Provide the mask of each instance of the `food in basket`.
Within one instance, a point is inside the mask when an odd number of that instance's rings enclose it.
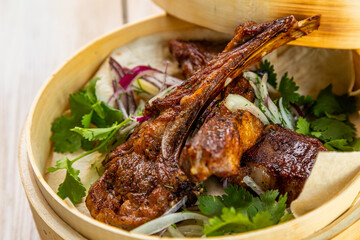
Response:
[[[164,234],[164,229],[173,236],[210,236],[237,233],[266,227],[288,220],[291,216],[286,209],[286,204],[298,196],[315,160],[318,151],[327,151],[323,144],[330,150],[350,150],[355,147],[354,130],[348,120],[348,114],[355,110],[347,97],[333,95],[330,87],[321,92],[316,101],[312,97],[299,95],[294,81],[285,74],[277,85],[277,79],[269,63],[265,61],[260,64],[260,69],[244,72],[268,53],[286,43],[311,32],[319,26],[319,15],[299,22],[291,16],[270,23],[260,24],[248,23],[241,25],[236,29],[234,38],[226,46],[222,43],[180,41],[174,40],[170,42],[171,51],[180,62],[186,81],[171,77],[166,68],[163,72],[148,66],[137,66],[131,69],[111,57],[108,64],[111,68],[112,94],[104,98],[107,89],[101,78],[94,79],[82,90],[69,96],[70,113],[55,120],[52,127],[55,152],[73,152],[81,148],[88,151],[72,159],[65,157],[56,162],[56,167],[48,168],[49,173],[66,168],[66,178],[58,189],[58,195],[64,199],[69,198],[73,204],[80,203],[87,192],[79,177],[79,171],[73,167],[74,162],[97,151],[106,155],[105,161],[94,161],[90,167],[99,173],[100,178],[93,183],[86,198],[87,209],[94,218],[109,224],[140,233],[152,234],[157,233]],[[202,182],[214,175],[220,178],[226,193],[222,196],[207,196]],[[193,212],[176,213],[180,208],[193,206],[198,199],[201,213]],[[281,97],[271,97],[268,90],[270,86],[281,92]],[[348,130],[340,133],[329,133],[328,125]],[[199,222],[177,226],[171,224],[195,218]],[[321,105],[330,99],[334,102],[330,110]],[[260,198],[245,190],[246,185],[259,194]],[[305,120],[306,112],[318,118]]]

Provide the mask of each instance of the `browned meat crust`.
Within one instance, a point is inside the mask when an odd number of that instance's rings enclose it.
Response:
[[[105,167],[106,171],[96,183],[92,185],[86,200],[86,204],[92,216],[97,219],[106,223],[126,229],[131,229],[161,215],[181,198],[187,195],[190,202],[196,201],[195,193],[197,190],[195,184],[189,181],[185,175],[177,165],[177,161],[173,158],[164,159],[161,154],[161,138],[167,122],[172,118],[173,111],[170,109],[157,118],[143,123],[131,136],[129,140],[109,154]]]
[[[186,78],[190,78],[191,76],[208,62],[216,56],[225,49],[226,43],[221,43],[205,41],[192,41],[174,40],[170,40],[169,47],[170,51],[180,64],[183,74]]]
[[[239,111],[232,113],[222,103],[221,107],[214,107],[213,110],[207,118],[204,124],[197,133],[194,138],[187,142],[180,158],[180,167],[190,176],[192,180],[197,182],[206,180],[209,176],[214,175],[225,178],[234,175],[240,175],[240,160],[243,153],[255,144],[256,141],[262,132],[263,126],[260,120],[247,111]]]
[[[296,199],[300,193],[306,180],[310,173],[319,151],[327,151],[321,142],[317,139],[302,135],[278,125],[270,125],[266,127],[263,135],[259,139],[255,145],[243,155],[242,163],[250,168],[250,175],[254,180],[263,190],[274,189],[278,189],[281,194],[288,193],[288,201],[290,202]]]
[[[131,229],[151,219],[161,216],[173,203],[178,201],[186,195],[190,196],[196,193],[196,189],[177,164],[180,151],[197,118],[212,100],[219,94],[228,78],[234,78],[249,66],[260,59],[263,55],[292,40],[304,35],[318,27],[319,16],[299,23],[291,16],[281,19],[276,20],[261,32],[240,46],[234,42],[230,43],[231,48],[220,54],[194,75],[187,82],[180,86],[172,93],[164,98],[156,100],[151,105],[147,105],[144,115],[151,117],[139,126],[126,143],[120,146],[111,154],[104,173],[97,182],[93,184],[86,199],[86,204],[92,216],[101,221],[127,229]],[[192,84],[189,88],[187,84]]]
[[[225,89],[210,105],[202,115],[200,120],[205,122],[200,129],[192,139],[187,142],[185,147],[182,151],[180,162],[181,169],[195,182],[203,181],[213,174],[219,177],[228,177],[232,175],[241,175],[240,160],[243,153],[245,151],[253,145],[262,132],[263,127],[260,121],[249,113],[245,111],[231,112],[225,107],[222,100],[230,93],[242,95],[250,101],[254,101],[255,96],[252,88],[248,81],[241,77],[236,77]],[[199,69],[205,65],[211,58],[217,55],[220,48],[224,49],[223,44],[204,41],[192,41],[170,40],[170,48],[172,53],[182,67],[183,73],[187,78],[192,75]]]

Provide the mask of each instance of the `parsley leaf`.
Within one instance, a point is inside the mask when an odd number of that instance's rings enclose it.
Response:
[[[348,146],[348,141],[345,139],[334,139],[336,140],[329,141],[324,144],[325,147],[330,151],[353,151],[353,147],[352,146]]]
[[[260,196],[260,198],[254,196],[243,188],[229,184],[225,190],[225,194],[221,196],[202,196],[198,197],[199,203],[199,208],[201,212],[207,215],[216,215],[209,219],[209,224],[204,227],[204,233],[208,236],[215,236],[249,231],[266,227],[288,220],[293,216],[285,211],[286,207],[287,195],[279,196],[279,192],[276,190],[268,191]],[[278,202],[275,201],[278,197]]]
[[[297,124],[297,128],[296,132],[304,135],[309,135],[310,133],[310,124],[305,118],[301,117],[299,117],[299,118],[296,124]]]
[[[283,99],[283,103],[285,107],[288,107],[290,103],[296,103],[300,98],[300,94],[296,93],[296,92],[299,88],[294,81],[293,77],[289,78],[288,75],[287,71],[281,78],[278,91],[280,92]]]
[[[331,84],[321,91],[320,92],[314,105],[312,110],[315,116],[319,117],[328,114],[333,115],[344,114],[348,114],[352,113],[356,111],[356,107],[354,98],[349,96],[344,95],[342,96],[335,95],[332,91],[332,86]]]
[[[341,107],[335,96],[332,92],[332,85],[329,85],[319,93],[315,104],[313,107],[313,111],[314,115],[318,117],[324,115],[326,113],[330,114],[337,113],[341,112]]]
[[[198,197],[199,201],[199,208],[201,212],[207,215],[211,215],[221,213],[222,210],[225,206],[222,201],[222,199],[220,196],[216,196],[206,195],[204,196],[200,196]]]
[[[222,213],[218,218],[217,216],[213,218],[209,219],[209,224],[204,226],[203,233],[207,236],[215,236],[224,235],[243,232],[249,231],[254,229],[253,224],[248,217],[244,216],[242,213],[237,211],[233,208],[223,208]]]
[[[312,97],[314,96],[309,95],[305,96],[301,95],[299,99],[297,100],[296,104],[300,106],[312,105],[315,101],[316,100]]]
[[[245,189],[236,185],[233,185],[229,184],[227,188],[224,189],[224,190],[226,194],[222,195],[223,200],[224,204],[228,207],[232,206],[236,208],[247,208],[252,203],[253,199],[253,195]]]
[[[85,129],[86,128],[90,128],[91,121],[93,113],[93,111],[90,112],[90,113],[83,115],[81,122]]]
[[[337,139],[344,139],[349,142],[352,142],[355,136],[355,131],[354,126],[341,121],[335,119],[331,119],[326,117],[322,117],[313,121],[311,124],[311,128],[315,131],[310,133],[316,136],[316,137],[325,142],[331,141]]]
[[[360,151],[360,138],[358,138],[354,140],[352,144],[353,150],[354,151]]]
[[[70,130],[80,134],[86,139],[90,141],[99,140],[103,140],[107,138],[112,132],[112,131],[118,127],[117,124],[115,124],[111,127],[105,128],[84,128],[76,127]]]
[[[56,162],[56,168],[52,167],[53,168],[47,168],[48,172],[52,172],[56,171],[60,169],[66,169],[66,176],[64,182],[59,185],[57,194],[63,199],[67,198],[68,197],[73,204],[79,203],[86,194],[86,189],[81,182],[80,178],[78,176],[80,172],[79,170],[73,168],[72,166],[73,162],[71,161],[66,157],[64,157]]]
[[[71,131],[76,127],[82,126],[89,129],[92,123],[100,128],[106,128],[111,126],[117,122],[122,122],[123,118],[122,112],[109,106],[105,103],[98,100],[95,93],[96,82],[100,79],[96,78],[91,80],[87,86],[76,93],[69,96],[69,103],[71,112],[71,116],[61,116],[53,122],[52,127],[53,137],[51,138],[54,143],[55,152],[73,152],[77,150],[81,147],[85,150],[89,150],[93,148],[95,144],[89,138],[85,138],[77,133],[80,131]]]
[[[277,87],[277,75],[274,70],[274,66],[267,60],[265,60],[261,62],[259,66],[260,68],[259,72],[264,73],[266,72],[268,75],[268,83],[273,87],[276,89]]]
[[[94,152],[99,151],[104,148],[114,139],[114,135],[118,132],[118,130],[124,126],[129,124],[133,120],[128,119],[118,124],[114,124],[112,127],[104,129],[98,128],[74,128],[74,130],[80,133],[88,139],[91,140],[102,140],[100,144],[97,147],[90,150],[70,161],[67,157],[62,158],[56,162],[56,167],[51,167],[46,170],[49,172],[54,172],[61,169],[66,169],[67,171],[65,179],[63,183],[59,185],[58,192],[59,196],[64,199],[67,197],[75,204],[81,202],[82,198],[86,195],[86,190],[80,180],[78,176],[80,171],[72,168],[72,164],[78,160]]]
[[[62,116],[58,118],[52,123],[52,127],[51,129],[54,134],[51,139],[54,143],[54,150],[61,153],[68,152],[73,152],[77,150],[81,147],[81,136],[74,132],[69,131],[74,127],[79,124],[79,120],[73,117],[70,118],[65,116]]]
[[[76,133],[71,131],[71,129],[77,126],[81,126],[84,115],[88,114],[92,111],[91,107],[92,103],[90,99],[93,99],[94,97],[91,91],[95,91],[95,85],[98,78],[94,78],[96,79],[91,80],[88,86],[76,93],[69,96],[69,104],[71,112],[71,116],[61,116],[56,119],[52,124],[52,129],[53,135],[51,139],[54,143],[55,152],[61,152],[59,153],[69,152],[73,152],[79,149],[82,145],[82,140],[81,136]],[[87,123],[85,120],[84,122],[86,125]]]

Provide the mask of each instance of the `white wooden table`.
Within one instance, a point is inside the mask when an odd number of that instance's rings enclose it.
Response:
[[[41,0],[0,0],[0,96],[0,188],[0,239],[39,239],[21,183],[18,171],[17,158],[17,149],[19,134],[27,113],[35,96],[43,84],[51,75],[58,68],[81,47],[98,37],[117,28],[126,23],[135,21],[163,11],[149,0]]]

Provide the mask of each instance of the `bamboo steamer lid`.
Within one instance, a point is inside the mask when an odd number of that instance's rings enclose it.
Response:
[[[322,14],[320,29],[307,36],[290,43],[294,45],[325,48],[344,49],[360,49],[360,0],[180,0],[152,0],[158,5],[170,14],[175,16],[183,20],[221,32],[232,34],[235,28],[241,23],[248,21],[254,21],[259,23],[269,21],[289,15],[293,15],[299,20],[318,14]]]

